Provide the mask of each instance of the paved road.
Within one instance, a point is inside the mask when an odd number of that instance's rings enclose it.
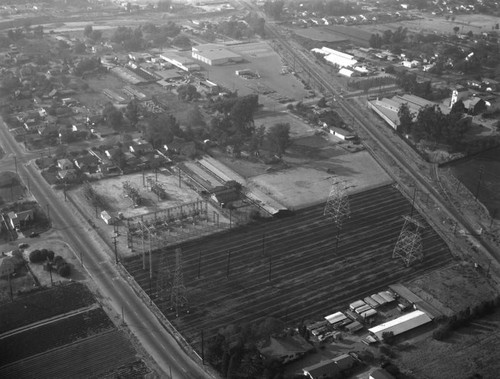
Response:
[[[6,154],[0,166],[3,170],[15,171],[15,155],[17,162],[17,169],[21,178],[25,183],[29,180],[31,192],[42,208],[49,206],[52,225],[72,248],[78,258],[82,255],[85,268],[96,284],[106,303],[118,314],[124,312],[126,324],[142,345],[163,371],[162,377],[168,377],[172,372],[172,377],[176,379],[197,378],[210,378],[208,374],[184,352],[172,335],[168,333],[149,309],[136,295],[127,283],[121,278],[111,257],[112,253],[107,246],[96,233],[90,232],[86,228],[74,214],[67,204],[58,197],[32,164],[27,164],[28,159],[33,158],[33,154],[26,154],[8,131],[6,126],[0,119],[0,142]]]

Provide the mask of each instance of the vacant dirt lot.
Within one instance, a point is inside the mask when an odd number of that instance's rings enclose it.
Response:
[[[498,292],[498,290],[492,280],[487,277],[487,268],[481,268],[475,269],[471,263],[463,262],[450,267],[432,272],[413,281],[407,286],[412,290],[416,289],[418,295],[418,289],[422,289],[454,312],[458,312],[486,300],[490,300],[494,298]]]
[[[349,193],[360,192],[364,190],[392,182],[389,177],[366,151],[353,154],[346,154],[322,161],[311,163],[311,167],[303,167],[299,166],[273,173],[265,174],[254,177],[250,180],[251,184],[256,185],[269,191],[271,195],[286,206],[296,209],[324,201],[328,198],[332,183],[345,182]],[[332,173],[325,172],[329,168]]]
[[[412,371],[414,377],[419,378],[437,379],[468,378],[475,374],[480,374],[482,378],[497,378],[500,370],[500,361],[497,356],[500,349],[500,310],[494,314],[474,321],[467,327],[462,328],[454,332],[451,337],[444,341],[437,341],[429,337],[420,344],[412,345],[404,351],[398,352],[397,363]]]

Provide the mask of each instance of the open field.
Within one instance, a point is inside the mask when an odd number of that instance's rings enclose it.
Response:
[[[481,268],[475,269],[472,263],[461,262],[455,265],[439,270],[434,271],[418,278],[408,284],[408,288],[427,301],[426,297],[420,294],[421,290],[452,310],[457,313],[469,307],[471,308],[481,302],[492,300],[497,296],[498,290],[495,289],[493,281],[487,277],[487,268]]]
[[[174,247],[153,253],[153,281],[149,281],[148,268],[143,270],[140,256],[127,259],[123,264],[142,287],[153,299],[166,316],[174,320],[175,326],[194,346],[198,346],[200,329],[206,331],[206,336],[215,333],[219,328],[232,324],[255,321],[271,316],[280,318],[286,322],[295,323],[304,319],[318,319],[337,310],[349,302],[374,291],[383,289],[389,284],[417,277],[428,271],[449,263],[452,257],[446,245],[419,214],[415,217],[426,226],[423,232],[424,260],[407,269],[400,259],[392,259],[392,251],[403,224],[402,216],[410,212],[411,205],[394,187],[384,186],[350,196],[351,216],[337,236],[335,225],[323,215],[323,204],[298,211],[291,217],[271,220],[237,229],[231,232],[180,244],[183,254],[183,271],[190,312],[177,318],[170,308],[169,292],[156,293],[164,279],[158,281],[159,262],[172,269],[174,260]]]
[[[390,178],[365,150],[354,154],[345,154],[326,159],[307,162],[298,162],[289,169],[282,170],[272,173],[263,174],[252,178],[248,184],[249,188],[257,186],[271,194],[276,200],[293,209],[301,208],[326,201],[333,182],[344,182],[349,193],[358,192],[392,182]],[[315,149],[316,154],[321,150]]]
[[[330,29],[323,27],[317,27],[313,28],[300,29],[294,30],[294,33],[302,37],[321,42],[332,43],[337,43],[341,42],[348,41],[347,37],[336,33]]]
[[[95,378],[107,373],[114,368],[119,369],[126,365],[133,365],[137,360],[136,354],[124,333],[117,330],[112,330],[90,337],[48,352],[28,358],[0,368],[0,377],[5,378],[62,378]],[[150,370],[141,370],[145,374]]]
[[[59,319],[39,326],[35,328],[31,328],[9,336],[0,339],[0,356],[2,356],[2,363],[7,364],[62,346],[93,335],[99,334],[115,327],[102,308],[95,308],[82,313]]]
[[[443,341],[437,341],[429,337],[420,343],[412,344],[410,349],[398,353],[397,365],[411,370],[415,378],[430,379],[444,379],[471,378],[473,374],[480,374],[482,378],[497,378],[500,370],[500,362],[498,353],[500,349],[500,311],[497,310],[495,314],[475,320],[468,326],[453,332],[450,338]]]
[[[22,296],[9,303],[2,304],[0,308],[0,333],[1,333],[51,317],[93,304],[95,300],[92,294],[85,285],[78,283],[73,283],[65,285],[53,287]]]
[[[386,30],[396,31],[399,27],[408,28],[409,32],[417,33],[421,32],[425,34],[433,33],[440,34],[454,34],[453,27],[458,26],[463,34],[471,31],[475,34],[483,32],[491,31],[494,26],[498,21],[497,17],[481,14],[454,15],[455,20],[446,20],[444,16],[436,16],[429,14],[418,14],[422,17],[421,19],[409,20],[379,24],[375,24],[357,25],[353,27],[365,31],[370,34],[377,33],[381,34]]]
[[[497,188],[500,188],[500,148],[496,148],[491,150],[483,152],[468,159],[461,160],[455,164],[450,165],[454,176],[462,182],[474,196],[478,193],[478,197],[481,203],[485,205],[492,216],[496,212],[495,218],[500,220],[500,193]],[[480,181],[480,172],[482,166],[483,172]]]

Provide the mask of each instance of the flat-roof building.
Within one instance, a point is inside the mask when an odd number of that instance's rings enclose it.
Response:
[[[432,321],[431,319],[425,312],[418,310],[412,312],[395,319],[376,326],[367,330],[381,341],[383,340],[383,333],[391,332],[395,335],[398,335],[422,325],[426,324]]]
[[[188,72],[195,71],[200,71],[200,66],[194,61],[191,58],[182,56],[178,54],[174,51],[166,51],[160,54],[160,58],[174,66]]]
[[[220,45],[214,44],[207,44],[203,45],[192,47],[192,58],[193,58],[209,65],[221,65],[229,63],[237,63],[243,61],[243,57],[227,49]]]

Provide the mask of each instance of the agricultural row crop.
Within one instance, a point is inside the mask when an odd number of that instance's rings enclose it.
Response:
[[[54,322],[50,322],[6,337],[0,340],[0,354],[3,364],[14,362],[51,349],[71,343],[75,341],[113,328],[113,324],[102,308],[97,308],[88,311],[60,319]]]
[[[272,316],[291,324],[296,324],[303,320],[319,319],[340,309],[351,301],[385,288],[390,284],[411,279],[449,262],[452,257],[446,244],[415,210],[413,216],[425,226],[422,232],[424,259],[407,268],[401,260],[392,258],[392,252],[404,222],[402,216],[411,214],[411,205],[393,186],[385,186],[350,196],[351,216],[339,231],[332,221],[323,215],[324,203],[304,209],[285,219],[276,219],[236,229],[227,233],[187,242],[153,253],[153,279],[149,279],[149,268],[143,271],[141,256],[130,258],[125,264],[135,279],[179,329],[186,338],[195,345],[199,344],[200,330],[204,330],[207,336],[230,324],[256,321]],[[156,290],[166,290],[158,284],[160,275],[174,268],[174,250],[177,246],[183,250],[184,281],[189,302],[189,314],[183,312],[177,320],[166,295],[158,296]]]
[[[65,285],[53,287],[18,297],[14,301],[1,305],[0,310],[0,333],[1,333],[51,317],[93,304],[95,300],[92,294],[85,285],[76,282]]]
[[[115,329],[51,351],[0,368],[0,377],[5,378],[95,378],[114,369],[129,365],[136,361],[136,353],[125,335],[121,332]]]

